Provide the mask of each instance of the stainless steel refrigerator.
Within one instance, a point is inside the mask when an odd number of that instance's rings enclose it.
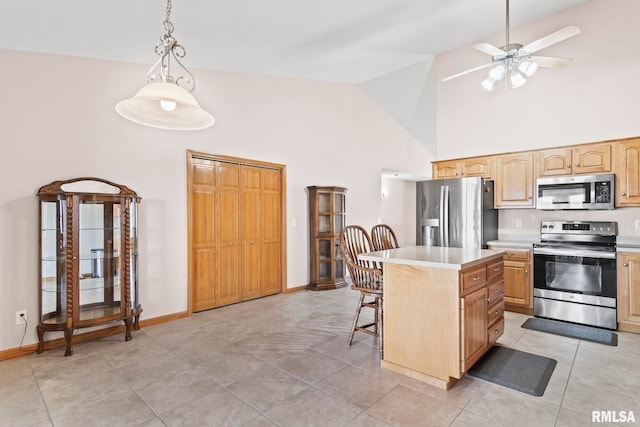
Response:
[[[487,242],[498,238],[498,212],[494,207],[494,182],[478,177],[446,179],[417,182],[417,192],[416,205],[417,213],[417,245],[442,246],[472,248],[487,248]]]

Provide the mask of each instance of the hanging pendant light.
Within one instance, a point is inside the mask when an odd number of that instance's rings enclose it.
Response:
[[[214,124],[215,120],[211,114],[201,108],[197,101],[191,94],[195,87],[195,82],[193,76],[180,61],[186,54],[184,47],[178,43],[172,35],[174,27],[170,20],[170,16],[172,4],[171,0],[167,0],[166,18],[163,24],[165,31],[155,48],[155,52],[162,57],[151,67],[147,74],[147,85],[138,91],[132,98],[119,102],[115,108],[118,113],[129,120],[140,124],[163,129],[184,130],[196,130],[208,128]],[[181,75],[172,75],[170,67],[173,60],[180,68]]]

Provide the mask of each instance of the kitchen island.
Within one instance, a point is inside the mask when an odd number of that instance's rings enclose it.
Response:
[[[384,316],[383,323],[384,356],[380,366],[448,390],[496,341],[504,331],[504,310],[503,251],[495,250],[441,247],[411,246],[396,249],[360,254],[361,259],[383,263],[384,278],[383,299]]]

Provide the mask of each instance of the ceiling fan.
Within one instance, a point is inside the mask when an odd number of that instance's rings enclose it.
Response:
[[[572,59],[564,58],[540,56],[531,55],[549,46],[563,41],[580,33],[580,29],[575,26],[568,26],[557,31],[525,45],[518,43],[510,43],[509,36],[509,0],[506,0],[506,44],[499,48],[487,43],[479,43],[472,47],[478,50],[492,56],[492,62],[457,73],[442,79],[443,82],[483,69],[492,67],[482,85],[485,89],[490,90],[504,77],[508,74],[513,88],[521,87],[526,81],[526,77],[532,76],[539,66],[547,68],[557,68],[571,64]],[[505,78],[505,88],[507,83]]]

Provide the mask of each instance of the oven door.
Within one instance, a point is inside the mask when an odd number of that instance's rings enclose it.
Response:
[[[617,294],[616,277],[616,253],[614,248],[605,248],[597,249],[583,245],[559,244],[540,244],[534,246],[534,293],[543,294],[547,291],[567,292],[573,294],[572,300],[580,299],[579,295],[598,297],[616,298]],[[586,297],[590,300],[594,299]]]

